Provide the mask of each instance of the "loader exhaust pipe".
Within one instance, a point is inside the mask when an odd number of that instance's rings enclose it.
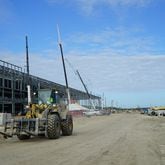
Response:
[[[30,85],[27,85],[27,89],[28,99],[28,105],[31,104],[32,99],[31,98],[31,90]]]

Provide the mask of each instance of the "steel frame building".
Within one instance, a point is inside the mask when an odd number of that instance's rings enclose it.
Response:
[[[21,67],[15,65],[4,61],[0,60],[0,113],[3,112],[9,113],[16,114],[23,110],[25,104],[26,106],[27,102],[27,85],[29,84],[31,87],[33,92],[37,91],[38,88],[54,88],[60,91],[66,98],[65,86],[54,82],[31,75],[27,75],[29,74],[23,72]],[[85,92],[72,88],[70,88],[70,93],[72,101],[75,101],[80,103],[81,105],[86,106],[90,106],[90,105],[87,94]],[[101,99],[100,97],[93,95],[91,95],[92,100],[94,100],[95,104],[100,107]]]

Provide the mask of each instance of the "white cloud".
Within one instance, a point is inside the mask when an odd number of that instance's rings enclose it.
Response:
[[[112,6],[121,6],[119,5],[128,6],[144,6],[151,2],[151,0],[103,0],[104,2],[111,5]]]
[[[107,28],[100,31],[89,33],[78,33],[65,37],[67,38],[64,42],[64,49],[66,58],[72,63],[75,68],[79,70],[83,77],[85,81],[91,80],[87,82],[90,90],[97,92],[112,91],[132,91],[160,89],[164,88],[165,73],[164,72],[165,68],[164,64],[165,60],[165,56],[161,56],[155,55],[151,52],[154,50],[154,43],[152,38],[147,36],[143,36],[143,29],[131,28],[127,29],[123,28],[118,28],[114,29],[110,28]],[[31,74],[41,77],[63,84],[65,83],[64,79],[60,53],[58,50],[51,50],[46,51],[42,50],[43,53],[35,54],[31,52],[30,57],[30,68]],[[14,54],[10,52],[1,52],[0,56],[2,60],[10,62],[21,66],[25,66],[25,57],[24,53]],[[77,76],[73,72],[67,63],[68,76],[70,85],[75,88],[82,89],[83,88]],[[58,56],[54,56],[55,53]]]
[[[66,57],[80,72],[86,81],[90,80],[89,88],[94,91],[133,91],[159,89],[164,88],[164,81],[165,73],[163,72],[165,69],[164,64],[165,60],[165,56],[159,56],[153,55],[152,51],[154,50],[154,43],[152,38],[147,36],[142,35],[144,29],[130,28],[131,29],[119,28],[115,29],[109,28],[104,29],[104,30],[91,33],[85,33],[73,34],[67,38],[64,42],[64,48]],[[30,54],[30,69],[31,73],[37,76],[41,77],[60,83],[65,84],[61,61],[58,50],[50,50],[48,51],[42,51],[42,54]],[[3,60],[19,65],[23,66],[25,63],[24,53],[14,55],[8,52],[9,53],[0,53]],[[84,89],[71,68],[67,65],[68,75],[70,84],[72,87]],[[54,56],[55,53],[58,56]]]
[[[79,57],[72,57],[73,63],[74,63],[82,70],[83,74],[90,78],[93,83],[94,83],[95,89],[97,91],[110,91],[108,92],[115,91],[131,91],[148,90],[159,89],[164,88],[164,78],[165,74],[163,71],[165,68],[163,64],[165,61],[165,57],[163,56],[131,56],[133,57],[127,56],[103,56],[100,54],[99,56],[87,57],[89,56]],[[76,58],[80,58],[82,59],[77,62]]]
[[[72,1],[62,0],[60,2],[57,0],[46,0],[49,4],[66,3],[64,4],[69,3],[71,3],[69,4],[75,5],[82,9],[82,11],[86,13],[87,14],[91,14],[96,11],[97,8],[103,5],[105,5],[110,8],[127,7],[144,7],[146,6],[154,0],[89,0],[91,1],[83,0],[74,0],[71,2]]]
[[[72,49],[71,51],[73,51],[73,45],[74,45],[75,52],[79,52],[83,51],[85,55],[86,54],[92,53],[97,55],[97,53],[107,54],[121,54],[130,55],[141,54],[152,53],[154,50],[155,40],[153,37],[147,36],[144,34],[143,29],[139,29],[132,27],[128,28],[115,28],[117,29],[107,28],[100,31],[85,33],[79,33],[71,34],[73,35],[67,37],[66,44],[67,42],[67,48],[71,47]],[[87,48],[87,53],[86,51]]]
[[[157,56],[150,55],[130,56],[121,56],[117,55],[113,56],[99,54],[96,56],[78,56],[72,55],[66,56],[74,67],[79,70],[84,80],[87,84],[90,90],[96,93],[109,92],[119,92],[123,91],[126,92],[149,91],[164,89],[165,74],[164,69],[165,71],[165,56],[161,55]],[[54,81],[58,83],[65,84],[63,73],[62,65],[60,56],[55,57],[51,56],[49,57],[41,56],[37,54],[32,54],[30,57],[30,68],[31,74]],[[3,60],[19,65],[24,65],[24,53],[15,55],[11,54],[6,54],[2,53],[4,54],[0,54],[2,60]],[[72,87],[83,90],[82,84],[80,82],[80,81],[68,64],[66,64],[67,68],[69,83]]]

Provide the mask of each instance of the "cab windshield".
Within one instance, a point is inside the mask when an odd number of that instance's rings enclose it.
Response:
[[[44,90],[39,90],[38,93],[38,103],[41,104],[57,104],[61,102],[59,101],[63,98],[61,98],[57,91],[53,90],[49,90],[43,89]]]
[[[44,90],[42,91],[38,91],[38,100],[39,104],[43,103],[41,104],[47,104],[49,100],[51,95],[51,91],[47,90],[49,91]]]

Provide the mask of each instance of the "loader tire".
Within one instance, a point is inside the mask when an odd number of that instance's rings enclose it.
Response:
[[[47,133],[47,137],[50,139],[58,139],[60,137],[60,133],[61,129],[59,116],[56,114],[50,114],[52,115],[48,115],[48,120]]]
[[[61,127],[62,131],[62,135],[67,136],[72,135],[73,129],[73,122],[72,115],[67,115],[66,118],[67,119],[62,122],[62,129]]]
[[[21,140],[25,140],[30,139],[30,135],[17,135],[18,139]]]

